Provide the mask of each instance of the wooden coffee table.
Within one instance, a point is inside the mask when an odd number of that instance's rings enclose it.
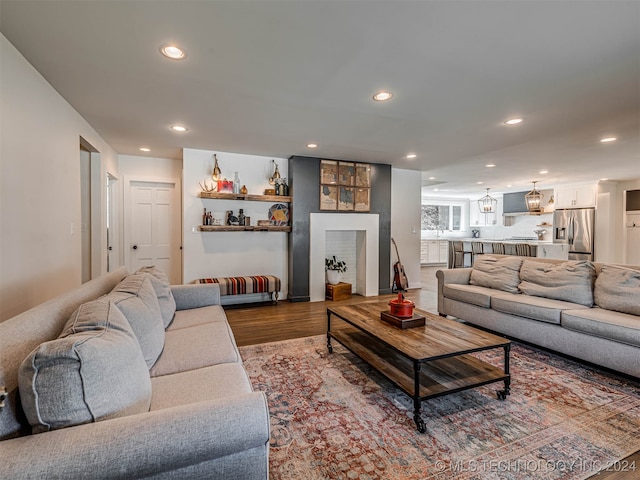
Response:
[[[414,400],[414,420],[418,429],[422,434],[427,430],[420,414],[422,400],[436,397],[500,381],[504,381],[504,388],[497,391],[498,398],[503,401],[510,392],[509,356],[511,344],[509,340],[449,319],[417,309],[415,313],[426,316],[425,326],[406,329],[400,329],[381,320],[380,313],[389,309],[387,301],[327,308],[327,345],[329,352],[333,353],[332,338],[336,340],[388,378]],[[504,348],[504,368],[502,369],[482,361],[469,354],[495,348]]]

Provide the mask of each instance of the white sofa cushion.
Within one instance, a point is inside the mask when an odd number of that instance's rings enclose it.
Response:
[[[574,310],[566,310],[562,312],[561,325],[565,328],[576,331],[630,345],[640,348],[640,320],[637,316],[595,307],[597,308]]]
[[[164,271],[155,266],[145,266],[138,269],[136,273],[143,273],[148,275],[152,286],[156,294],[158,301],[165,329],[169,326],[173,319],[176,311],[176,303],[171,290],[169,281]]]
[[[158,300],[147,274],[140,273],[130,275],[121,281],[105,298],[114,302],[129,322],[142,350],[147,365],[150,369],[155,363],[163,350],[165,337],[164,326]]]
[[[231,328],[227,322],[212,322],[207,324],[197,325],[191,327],[172,330],[166,332],[165,348],[155,365],[149,370],[152,377],[167,375],[223,363],[242,363]]]
[[[603,265],[595,283],[594,295],[596,304],[602,308],[633,315],[640,316],[640,271],[616,266],[607,265]]]
[[[518,293],[518,285],[520,281],[519,273],[523,260],[518,257],[496,257],[488,255],[482,255],[477,257],[474,263],[469,283],[474,285],[496,289],[512,293]]]
[[[534,296],[500,293],[491,297],[491,308],[496,311],[509,314],[549,323],[557,324],[561,324],[561,314],[563,310],[576,309],[582,308],[587,309],[588,307],[574,303]]]
[[[35,433],[149,411],[151,397],[151,383],[148,370],[139,345],[129,323],[114,303],[104,300],[95,300],[82,305],[72,314],[59,338],[41,344],[22,362],[19,372],[19,391],[24,412]]]
[[[546,263],[530,260],[524,260],[520,272],[521,282],[518,287],[521,292],[528,295],[576,303],[589,307],[593,306],[593,287],[595,279],[595,266],[589,261],[582,260],[576,261],[568,261],[560,263]]]

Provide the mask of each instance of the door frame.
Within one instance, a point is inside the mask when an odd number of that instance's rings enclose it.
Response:
[[[131,239],[131,221],[132,213],[129,207],[132,199],[131,184],[135,182],[148,183],[157,183],[174,184],[176,189],[178,200],[178,205],[177,203],[179,222],[174,228],[180,229],[177,237],[179,241],[179,282],[183,283],[183,269],[184,263],[182,246],[183,244],[183,229],[182,186],[180,178],[174,177],[154,177],[134,175],[125,175],[123,178],[123,224],[123,235],[122,252],[123,262],[129,271],[132,271],[130,256],[132,242]]]

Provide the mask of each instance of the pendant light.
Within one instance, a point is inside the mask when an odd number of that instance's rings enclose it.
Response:
[[[543,210],[542,206],[543,194],[534,187],[537,181],[533,181],[533,189],[525,195],[525,201],[527,208],[530,213],[541,213]]]
[[[489,188],[486,188],[487,194],[483,197],[478,200],[478,205],[480,212],[485,214],[492,213],[496,213],[497,204],[497,200],[489,195]]]
[[[221,170],[218,164],[218,160],[216,154],[214,154],[214,162],[215,160],[213,171],[211,176],[213,181],[216,182],[220,180],[221,176]]]

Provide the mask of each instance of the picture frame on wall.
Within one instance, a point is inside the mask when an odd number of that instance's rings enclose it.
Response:
[[[355,186],[360,187],[370,187],[370,178],[371,168],[369,164],[357,163],[355,165]]]
[[[370,188],[361,188],[355,187],[354,207],[354,211],[359,212],[370,212]]]
[[[354,187],[339,186],[338,207],[338,211],[354,211]]]
[[[334,185],[338,183],[338,162],[334,160],[321,160],[320,165],[320,183],[325,184]]]
[[[320,185],[320,204],[319,209],[322,211],[334,211],[338,209],[338,187],[330,185]]]
[[[354,185],[355,171],[355,163],[351,162],[344,162],[340,161],[338,164],[338,181],[339,185],[352,186]]]

